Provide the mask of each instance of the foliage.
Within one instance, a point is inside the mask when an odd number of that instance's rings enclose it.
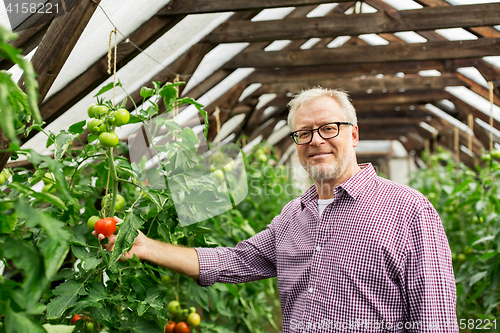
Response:
[[[29,61],[25,60],[20,50],[9,44],[9,42],[17,38],[16,34],[9,30],[0,26],[0,57],[11,61],[22,69],[24,74],[24,81],[26,94],[13,80],[10,73],[4,70],[0,70],[0,128],[12,143],[19,144],[17,136],[25,131],[25,124],[30,123],[33,119],[36,124],[41,124],[42,120],[38,108],[38,94],[37,90],[38,84],[35,78],[36,76],[32,65]]]
[[[86,331],[131,332],[162,332],[169,317],[165,304],[177,298],[183,306],[196,306],[203,318],[198,330],[202,332],[266,332],[279,331],[280,315],[276,279],[238,285],[217,284],[208,288],[201,288],[191,279],[136,259],[120,261],[121,255],[130,249],[139,228],[149,237],[170,243],[196,247],[231,246],[263,229],[296,193],[286,193],[271,197],[265,193],[278,186],[284,188],[289,182],[284,167],[275,168],[276,159],[264,160],[261,155],[271,156],[271,149],[262,147],[249,157],[253,164],[245,160],[250,193],[235,209],[201,223],[181,226],[179,216],[184,214],[194,218],[203,212],[192,194],[194,187],[217,195],[217,184],[205,174],[209,171],[203,162],[204,157],[197,154],[198,136],[189,128],[182,128],[171,119],[157,116],[160,110],[157,102],[162,98],[167,112],[187,103],[195,106],[205,119],[205,138],[207,131],[206,114],[201,105],[189,98],[178,98],[176,86],[182,83],[160,85],[154,81],[154,89],[142,88],[143,104],[131,117],[129,123],[143,123],[153,136],[152,149],[166,157],[151,169],[146,158],[134,163],[121,156],[128,153],[128,146],[122,142],[116,147],[104,147],[90,134],[87,143],[80,142],[86,121],[74,124],[57,134],[48,133],[47,146],[54,148],[54,159],[11,145],[10,150],[27,158],[33,165],[33,169],[14,168],[5,174],[8,179],[0,189],[0,257],[5,268],[0,280],[0,332],[82,332]],[[123,219],[118,232],[115,249],[112,253],[105,251],[86,223],[91,216],[112,216],[118,195],[125,197],[125,210],[115,214]],[[113,121],[102,115],[110,131],[114,131]],[[184,203],[184,211],[179,211],[174,204],[180,200]],[[69,323],[74,314],[82,315],[84,319]],[[170,190],[172,178],[179,185],[175,192]],[[97,96],[112,88],[108,84]],[[109,101],[97,100],[113,109]],[[197,181],[192,181],[194,175],[200,176]]]
[[[460,163],[456,163],[450,155],[441,151],[437,154],[425,157],[427,168],[422,169],[413,175],[411,185],[423,193],[432,203],[440,215],[452,250],[453,264],[457,287],[457,318],[462,318],[482,320],[493,320],[500,316],[500,294],[498,288],[500,280],[500,167],[500,162],[485,155],[486,162],[483,167],[478,166],[476,170],[471,170]]]

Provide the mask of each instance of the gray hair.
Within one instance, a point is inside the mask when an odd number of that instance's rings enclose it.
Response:
[[[294,131],[294,119],[296,111],[303,106],[317,98],[325,96],[330,97],[336,101],[340,105],[342,113],[345,119],[345,121],[350,122],[355,126],[357,125],[356,111],[350,101],[349,95],[344,91],[340,89],[335,89],[323,88],[318,86],[307,90],[303,90],[299,93],[295,95],[293,99],[287,104],[290,109],[288,117],[288,125],[291,131]]]

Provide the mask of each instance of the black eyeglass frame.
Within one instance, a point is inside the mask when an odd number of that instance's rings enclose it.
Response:
[[[340,125],[347,125],[352,126],[353,124],[349,122],[333,122],[322,125],[316,129],[308,130],[304,129],[302,130],[298,130],[291,133],[290,136],[295,143],[295,144],[300,145],[308,144],[312,141],[314,134],[315,130],[318,134],[323,140],[330,139],[337,137],[340,133]],[[337,126],[337,134],[334,136],[326,138],[324,137],[320,134],[319,129],[323,127],[329,125],[333,125],[331,124],[336,124]],[[307,131],[311,132],[311,136],[309,141],[305,143],[298,143],[296,139],[297,138],[296,134],[302,131]]]

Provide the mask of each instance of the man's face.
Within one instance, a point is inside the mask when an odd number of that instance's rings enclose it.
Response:
[[[356,159],[354,147],[358,144],[358,126],[341,125],[338,137],[328,139],[324,139],[320,137],[317,131],[315,131],[312,140],[309,144],[299,145],[296,146],[300,163],[315,181],[319,181],[336,180],[343,176],[349,167],[356,163]],[[342,114],[340,106],[334,99],[326,96],[315,99],[296,110],[294,121],[294,130],[309,129],[315,129],[327,123],[347,121]]]

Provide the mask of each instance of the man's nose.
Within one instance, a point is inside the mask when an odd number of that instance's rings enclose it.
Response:
[[[310,143],[308,144],[313,145],[317,145],[325,142],[326,140],[324,139],[320,136],[318,131],[313,131],[312,135],[312,139]]]

